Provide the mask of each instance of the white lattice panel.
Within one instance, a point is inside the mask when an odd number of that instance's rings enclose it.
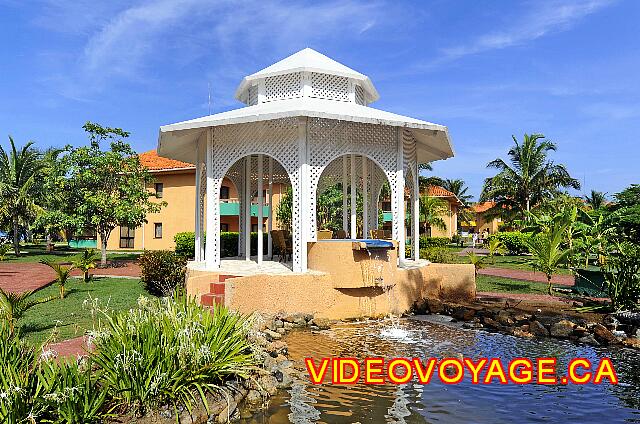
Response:
[[[336,158],[348,154],[365,155],[381,168],[393,188],[395,184],[395,174],[397,150],[396,130],[392,127],[380,125],[368,124],[316,118],[310,118],[307,131],[308,138],[309,160],[310,207],[308,212],[310,221],[310,240],[316,240],[316,194],[320,177],[324,169]]]
[[[403,153],[404,151],[403,160],[403,169],[406,173],[408,169],[410,169],[414,167],[417,158],[416,141],[411,132],[407,130],[402,130],[403,148]]]
[[[364,90],[360,85],[355,85],[355,102],[360,105],[366,105],[365,101],[365,97]]]
[[[290,73],[265,78],[265,101],[271,101],[301,97],[302,93],[302,78],[301,73]]]
[[[250,106],[257,105],[258,103],[258,89],[257,85],[253,85],[255,86],[251,86],[248,90],[248,100],[247,104]]]
[[[294,197],[292,230],[294,234],[301,234],[300,195],[301,190],[299,173],[300,165],[298,155],[298,118],[284,118],[275,120],[225,126],[214,128],[213,157],[213,176],[217,184],[216,198],[218,197],[220,186],[225,175],[234,180],[241,172],[232,166],[240,159],[248,155],[262,154],[271,156],[280,163],[288,175],[293,189]],[[293,238],[294,263],[300,263],[300,257],[303,250],[298,236]],[[239,191],[243,184],[237,184]],[[213,237],[216,243],[218,238]],[[306,245],[303,253],[306,253]],[[216,244],[216,249],[220,248]]]
[[[349,101],[348,82],[347,78],[334,75],[313,72],[311,75],[311,97],[344,101]]]

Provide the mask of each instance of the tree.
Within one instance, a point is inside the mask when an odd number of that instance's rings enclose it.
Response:
[[[27,310],[36,305],[53,300],[53,297],[37,299],[32,298],[34,291],[27,291],[20,293],[6,292],[0,287],[0,316],[8,322],[10,334],[13,335],[15,327],[15,322],[22,317]]]
[[[470,202],[473,197],[472,195],[468,194],[468,188],[464,180],[460,179],[445,179],[443,182],[442,187],[451,192],[454,193],[459,200],[466,205]]]
[[[40,154],[33,146],[33,142],[26,143],[19,151],[16,147],[13,138],[9,135],[10,149],[9,154],[0,145],[0,222],[6,223],[12,230],[14,252],[16,256],[20,256],[20,227],[29,225],[36,217],[38,212],[37,197],[37,186],[43,165]]]
[[[87,283],[90,281],[91,277],[89,271],[95,267],[95,263],[98,259],[98,255],[94,249],[85,249],[84,251],[75,257],[72,263],[74,267],[82,271],[83,273],[84,282]]]
[[[486,258],[486,256],[479,255],[472,251],[468,251],[468,256],[470,263],[474,265],[474,270],[476,277],[477,275],[479,270],[485,268],[485,264],[484,262]]]
[[[597,191],[595,190],[591,190],[590,194],[583,197],[587,205],[591,207],[594,210],[598,210],[602,208],[606,205],[607,201],[606,197],[606,193]]]
[[[290,185],[282,196],[278,204],[275,216],[278,222],[279,226],[285,229],[290,231],[292,227],[292,221],[293,199],[292,187]]]
[[[446,230],[446,224],[442,217],[449,212],[446,202],[439,198],[427,196],[422,196],[420,199],[420,220],[424,225],[424,233],[427,233],[428,228],[433,227]]]
[[[507,251],[506,247],[502,241],[496,237],[491,237],[488,242],[489,257],[491,258],[492,263],[495,263],[495,255],[506,255]]]
[[[137,155],[125,140],[130,134],[119,128],[111,128],[88,122],[82,128],[87,132],[91,146],[72,149],[65,157],[69,176],[64,182],[64,190],[78,194],[76,209],[74,214],[80,226],[84,228],[95,228],[101,240],[101,264],[106,266],[106,247],[111,232],[117,226],[137,227],[145,223],[147,214],[158,212],[165,203],[154,203],[149,200],[154,195],[147,190],[147,185],[153,181],[151,174],[142,166]],[[102,150],[100,144],[108,140],[110,144],[110,150]]]
[[[60,299],[64,299],[65,295],[65,286],[69,279],[71,275],[71,271],[74,269],[74,265],[69,266],[51,261],[42,260],[41,263],[42,263],[48,266],[53,269],[56,274],[56,281],[59,287],[59,295]]]
[[[563,246],[566,230],[565,226],[559,223],[555,223],[542,232],[524,240],[532,256],[529,264],[533,269],[544,273],[547,279],[549,296],[552,292],[551,280],[554,273],[562,266],[570,262],[571,250]]]
[[[556,164],[549,158],[549,154],[557,149],[556,144],[548,140],[541,134],[525,135],[522,144],[512,135],[515,145],[511,147],[508,153],[509,158],[508,162],[500,158],[491,161],[486,167],[498,169],[496,176],[486,178],[481,196],[481,201],[493,201],[497,204],[491,209],[497,213],[507,210],[518,216],[522,217],[533,208],[558,194],[560,189],[565,188],[580,189],[579,181],[571,177],[564,165]]]
[[[620,239],[624,239],[636,244],[640,244],[640,184],[633,184],[621,192],[614,195],[616,203],[612,206],[613,214],[609,217],[615,224],[616,232]]]

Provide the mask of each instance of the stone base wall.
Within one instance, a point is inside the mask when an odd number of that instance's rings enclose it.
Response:
[[[225,279],[224,304],[233,309],[246,313],[258,311],[262,313],[307,313],[321,318],[341,319],[384,316],[390,313],[399,314],[408,311],[416,300],[429,297],[452,301],[471,300],[475,298],[475,274],[473,264],[430,264],[416,269],[395,269],[393,276],[395,283],[387,287],[348,287],[336,288],[344,278],[339,274],[320,274],[258,275]],[[205,271],[189,270],[187,280],[187,294],[200,298],[210,292],[209,286],[221,280],[219,274]]]

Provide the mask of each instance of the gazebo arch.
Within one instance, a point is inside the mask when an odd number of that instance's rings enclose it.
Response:
[[[161,127],[158,148],[159,155],[196,164],[198,199],[196,230],[199,247],[196,251],[196,260],[206,260],[206,270],[217,270],[220,265],[219,237],[212,237],[203,256],[201,235],[204,229],[202,200],[205,192],[207,197],[206,234],[219,234],[219,193],[222,180],[233,164],[247,155],[267,155],[280,162],[290,179],[293,195],[292,218],[293,252],[293,270],[300,273],[307,270],[307,244],[316,241],[316,195],[321,174],[335,158],[344,156],[366,158],[364,165],[376,163],[390,184],[392,209],[392,238],[404,246],[405,186],[411,187],[412,209],[416,216],[418,164],[451,157],[453,152],[446,127],[369,107],[380,96],[368,77],[310,49],[305,49],[243,79],[236,92],[236,98],[247,106],[241,108]],[[400,263],[404,258],[404,247],[398,253]],[[367,211],[367,222],[375,215]],[[405,184],[408,174],[412,180]]]

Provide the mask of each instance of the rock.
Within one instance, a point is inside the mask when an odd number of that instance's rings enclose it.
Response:
[[[290,329],[294,328],[294,324],[289,322],[284,322],[283,324],[283,328],[288,331],[288,330],[292,330]]]
[[[601,324],[595,324],[593,327],[593,332],[596,339],[601,343],[606,345],[619,343],[619,341],[614,334],[611,333],[606,327]]]
[[[430,299],[426,299],[426,305],[429,312],[429,313],[434,314],[439,314],[443,312],[444,312],[444,303],[437,299],[433,299],[429,298]]]
[[[577,340],[580,343],[586,344],[594,346],[599,346],[600,344],[594,337],[594,336],[590,334],[586,334],[585,336],[581,337]]]
[[[603,322],[608,328],[612,329],[616,329],[620,323],[620,322],[615,316],[611,315],[608,315],[604,317]]]
[[[520,326],[519,329],[524,332],[529,332],[530,330],[530,325],[528,324],[524,324]]]
[[[272,340],[277,340],[281,339],[282,335],[279,333],[275,331],[269,329],[265,329],[264,331],[265,337],[266,335],[267,340],[271,341]]]
[[[487,317],[486,316],[483,320],[484,325],[487,327],[495,329],[501,329],[502,327],[500,324],[491,318]]]
[[[522,330],[522,327],[518,328],[514,328],[513,333],[514,336],[522,337],[527,338],[533,338],[534,336],[533,334],[528,331],[526,331]]]
[[[276,355],[272,357],[277,357],[279,353],[280,354],[287,355],[288,351],[288,347],[286,343],[282,341],[278,340],[279,341],[274,341],[268,344],[265,348],[265,350],[271,354],[272,353],[276,353]]]
[[[611,331],[614,336],[619,339],[623,339],[627,338],[627,335],[625,331],[619,330],[613,330]]]
[[[331,322],[329,319],[316,317],[311,320],[310,324],[317,326],[320,329],[329,329],[330,327]]]
[[[529,325],[530,331],[533,335],[543,337],[549,336],[549,332],[545,326],[541,323],[539,321],[535,320],[536,321],[531,321]]]
[[[469,329],[477,329],[485,327],[478,321],[474,321],[476,322],[466,322],[462,324],[462,328]]]
[[[522,324],[528,323],[531,317],[531,315],[527,314],[518,314],[512,317],[516,323],[523,325]]]
[[[296,326],[303,327],[307,325],[307,321],[305,317],[303,316],[299,316],[295,318],[294,323]]]
[[[282,335],[286,334],[287,330],[284,328],[278,328],[277,327],[276,332]]]
[[[278,382],[273,375],[262,375],[257,381],[258,385],[262,391],[267,393],[271,396],[277,392],[277,386]]]
[[[274,324],[276,328],[280,328],[284,327],[284,322],[282,320],[278,319],[277,318],[274,322]]]
[[[452,315],[455,319],[462,321],[470,321],[475,315],[475,310],[461,306],[454,308]]]
[[[550,330],[550,336],[558,338],[568,338],[573,332],[574,326],[573,322],[564,319],[551,325]]]
[[[245,400],[250,404],[254,405],[262,403],[263,398],[259,391],[253,389],[248,392],[246,397]]]
[[[578,337],[582,337],[586,335],[588,331],[589,330],[585,327],[581,326],[577,325],[579,326],[574,327],[573,332],[573,334],[577,336]]]
[[[622,343],[626,346],[638,349],[640,349],[640,338],[634,338],[636,337],[632,338],[627,338],[622,341]]]
[[[511,316],[507,311],[503,310],[499,311],[496,317],[496,320],[501,324],[507,326],[511,326],[515,323]]]

